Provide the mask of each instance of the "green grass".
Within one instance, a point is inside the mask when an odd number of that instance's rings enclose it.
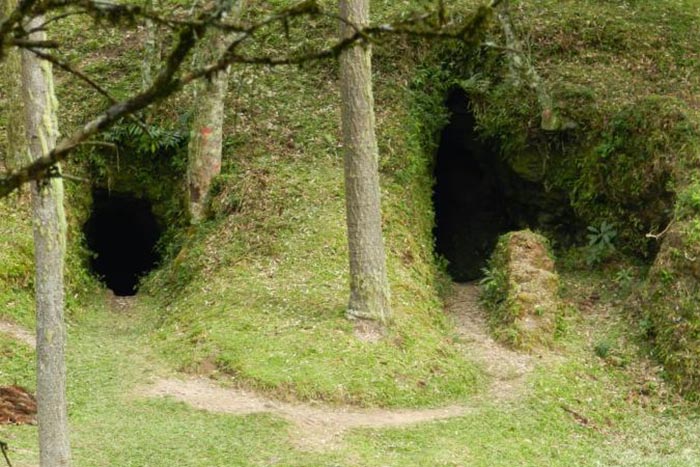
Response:
[[[181,252],[175,263],[204,262],[199,266],[204,275],[190,273],[195,279],[182,291],[148,285],[158,296],[171,297],[169,303],[157,298],[150,302],[155,309],[168,310],[153,315],[153,320],[160,323],[157,333],[166,352],[177,366],[194,369],[201,360],[213,360],[221,371],[244,383],[286,397],[374,405],[430,405],[463,397],[475,391],[478,375],[475,367],[453,350],[443,319],[434,313],[437,303],[429,291],[421,291],[411,276],[398,280],[397,273],[409,274],[400,265],[392,264],[396,324],[386,339],[378,343],[362,343],[354,337],[351,324],[343,317],[346,300],[346,249],[342,219],[343,207],[339,174],[336,168],[322,162],[286,174],[282,165],[267,190],[282,206],[287,198],[297,201],[277,216],[262,220],[255,219],[257,213],[242,213],[222,226],[212,226],[216,234],[191,241],[192,249]],[[320,206],[309,201],[325,193],[335,193]],[[248,232],[239,226],[248,222],[256,223],[255,230]],[[161,277],[166,287],[179,270],[173,269],[170,278]],[[258,242],[245,241],[253,234]]]
[[[5,385],[14,384],[29,388],[35,387],[34,380],[35,364],[34,351],[24,344],[17,342],[0,333],[0,355],[2,358],[3,364],[0,370],[0,384]]]
[[[274,458],[291,459],[290,465],[314,465],[313,456],[298,456],[282,434],[287,423],[268,415],[255,415],[248,417],[219,416],[197,411],[172,401],[143,399],[134,393],[135,386],[143,384],[150,375],[168,373],[148,352],[148,344],[132,323],[139,321],[135,318],[107,314],[97,299],[88,316],[71,327],[69,332],[68,379],[69,414],[71,422],[71,439],[75,464],[88,466],[144,466],[148,465],[223,466],[267,465]],[[10,368],[3,364],[0,384],[14,381],[32,387],[31,356],[22,348],[3,339],[0,343],[3,359],[10,357]],[[32,427],[0,427],[0,438],[12,445],[11,458],[18,466],[36,461],[36,429]]]
[[[562,322],[559,346],[528,379],[529,392],[524,398],[498,405],[482,400],[489,381],[454,341],[452,325],[442,314],[440,292],[443,282],[432,252],[431,164],[438,131],[445,118],[441,103],[445,89],[470,73],[501,69],[501,59],[484,51],[478,66],[460,49],[400,39],[375,47],[375,80],[385,232],[396,322],[385,340],[375,344],[358,341],[343,314],[348,292],[336,69],[333,62],[299,68],[234,68],[226,126],[226,158],[210,222],[176,235],[163,266],[147,280],[138,315],[114,316],[89,298],[95,287],[85,273],[79,228],[89,209],[88,186],[69,185],[70,253],[67,275],[69,286],[69,394],[74,454],[77,466],[228,466],[233,465],[336,466],[513,466],[570,465],[685,466],[700,463],[697,409],[670,395],[659,370],[646,360],[641,330],[620,311],[620,298],[611,292],[602,298],[607,310],[571,312]],[[654,95],[670,97],[695,110],[700,92],[697,5],[694,1],[545,0],[516,3],[517,26],[539,71],[550,85],[561,108],[580,125],[576,133],[559,139],[538,134],[538,110],[527,91],[510,89],[499,79],[485,79],[474,101],[481,131],[504,139],[507,156],[553,154],[547,161],[553,187],[576,186],[584,158],[611,132],[613,117]],[[287,436],[288,423],[269,415],[238,417],[204,413],[169,400],[144,400],[133,395],[134,388],[151,375],[177,370],[198,371],[206,361],[216,364],[215,376],[278,398],[371,406],[436,406],[456,401],[475,405],[465,417],[402,429],[353,431],[338,451],[310,453],[297,450]],[[0,202],[0,318],[33,327],[31,230],[26,204],[16,208],[12,199]],[[85,29],[74,24],[56,30],[77,46],[68,56],[104,79],[116,96],[123,96],[139,87],[137,52],[120,53],[123,45],[133,45],[136,37],[110,33],[107,28],[81,42]],[[67,134],[104,102],[57,70],[63,132]],[[17,382],[32,387],[32,357],[29,349],[1,338],[0,384]],[[12,459],[20,465],[37,460],[34,427],[1,427],[0,437],[12,445]],[[568,274],[564,278],[570,300],[580,306],[582,291],[602,289],[604,278]],[[376,17],[382,21],[428,3],[384,1],[372,3]],[[177,122],[191,99],[186,93],[156,111],[160,117]],[[453,17],[464,17],[476,2],[465,0],[448,4]],[[280,46],[284,35],[271,35],[259,48],[268,51]],[[336,32],[330,23],[319,23],[308,30]],[[69,172],[83,176],[85,167],[73,162]],[[436,63],[439,57],[452,57],[451,66]],[[562,407],[578,413],[590,422],[583,423]]]
[[[563,274],[567,300],[578,304],[594,291],[601,292],[601,301],[592,309],[582,308],[580,314],[569,316],[568,330],[554,351],[545,353],[534,372],[527,379],[527,389],[522,396],[498,404],[478,396],[465,401],[473,409],[462,417],[397,429],[354,429],[337,448],[312,452],[300,450],[291,442],[292,426],[274,415],[231,416],[203,412],[168,399],[148,399],[137,396],[136,388],[152,377],[168,375],[171,371],[150,348],[144,329],[148,322],[139,317],[145,304],[119,314],[105,309],[98,296],[86,314],[69,328],[69,411],[75,466],[295,466],[534,466],[689,466],[700,461],[700,420],[696,407],[672,396],[637,344],[638,333],[627,317],[613,307],[620,297],[613,289],[606,290],[604,279],[582,276],[580,272]],[[12,461],[19,466],[36,462],[36,427],[0,427],[0,438],[10,443]],[[0,339],[3,357],[9,349],[16,349],[0,376],[0,385],[10,377],[32,388],[31,357],[26,348]],[[594,351],[594,343],[603,340],[615,342],[616,352],[629,356],[625,364],[601,359]]]
[[[14,195],[4,200],[0,200],[0,237],[2,241],[0,251],[0,307],[5,318],[29,327],[34,326],[33,299],[32,289],[34,277],[33,246],[32,233],[28,205],[29,194],[27,189],[21,197]]]

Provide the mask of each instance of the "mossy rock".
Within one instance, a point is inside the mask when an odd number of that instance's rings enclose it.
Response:
[[[592,226],[604,221],[612,222],[618,229],[620,246],[625,253],[648,258],[656,253],[656,243],[644,235],[651,231],[659,231],[668,223],[678,185],[679,167],[683,164],[684,154],[698,136],[685,103],[673,97],[661,96],[646,96],[625,107],[612,117],[599,143],[584,153],[577,163],[578,178],[570,189],[572,203],[576,212]]]
[[[645,319],[654,341],[655,352],[658,358],[664,365],[668,379],[676,385],[682,393],[692,399],[700,399],[700,220],[695,217],[674,221],[665,237],[660,251],[648,276],[643,293],[642,307]]]
[[[693,399],[700,399],[700,135],[695,114],[687,111],[683,119],[676,119],[676,125],[669,125],[667,130],[675,141],[672,156],[672,186],[674,190],[672,218],[659,236],[660,248],[648,275],[641,294],[641,307],[643,320],[653,341],[655,354],[664,365],[667,377],[687,396]]]
[[[520,349],[530,349],[551,344],[557,316],[561,308],[561,302],[559,298],[559,278],[555,268],[547,238],[528,230],[507,233],[501,237],[489,262],[488,274],[483,283],[482,297],[490,314],[489,318],[494,334],[500,340]]]

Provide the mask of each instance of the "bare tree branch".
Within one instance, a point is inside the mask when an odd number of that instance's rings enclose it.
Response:
[[[72,16],[75,16],[85,14],[85,11],[81,10],[76,11],[72,11],[66,12],[62,14],[57,15],[48,19],[38,26],[27,31],[26,32],[27,35],[37,32],[46,30],[46,27],[50,24]]]
[[[0,19],[0,62],[3,58],[3,51],[6,45],[6,38],[10,35],[11,31],[17,27],[35,4],[37,0],[21,0],[13,12],[8,17]]]
[[[83,73],[49,53],[31,49],[34,53],[77,76],[110,100],[111,104],[105,111],[68,137],[59,142],[53,150],[29,165],[0,178],[0,198],[6,196],[26,182],[49,176],[51,167],[68,157],[72,150],[92,136],[112,125],[120,119],[165,99],[197,79],[207,78],[233,64],[250,64],[274,66],[295,65],[336,57],[345,49],[356,42],[386,35],[399,35],[435,39],[474,42],[490,17],[491,7],[482,7],[464,24],[453,29],[441,28],[432,28],[425,22],[431,15],[426,15],[393,24],[386,24],[364,28],[355,27],[356,33],[325,48],[308,53],[292,53],[288,55],[249,56],[237,53],[237,49],[245,39],[249,38],[266,25],[294,17],[306,15],[316,16],[324,14],[314,0],[308,0],[268,17],[244,29],[230,29],[241,32],[242,36],[233,41],[225,52],[216,62],[191,72],[181,77],[177,77],[184,60],[208,27],[230,27],[216,22],[217,18],[210,16],[200,17],[185,25],[179,33],[176,45],[166,59],[164,68],[149,88],[123,101],[115,102],[104,89]],[[124,8],[119,14],[143,15],[143,10],[137,7],[82,0],[60,2],[64,5],[97,5],[101,8]],[[494,0],[493,5],[497,5],[501,0]],[[23,0],[30,3],[35,0]]]
[[[47,53],[31,48],[27,48],[30,52],[60,68],[67,72],[76,76],[99,94],[106,98],[111,104],[116,104],[118,101],[104,88],[86,74],[79,69],[58,57],[49,53]],[[133,115],[128,116],[132,120],[143,129],[146,129],[146,124]]]
[[[56,56],[49,53],[43,52],[32,47],[27,47],[30,52],[69,73],[74,75],[84,82],[98,93],[108,99],[113,104],[117,102],[117,101],[110,93],[82,71]]]
[[[44,40],[40,41],[23,39],[19,38],[9,39],[9,45],[14,46],[21,48],[48,49],[54,49],[60,46],[59,42],[51,40]]]
[[[196,42],[196,36],[202,33],[194,28],[188,27],[179,33],[178,42],[167,58],[165,66],[150,88],[127,100],[113,104],[104,112],[67,138],[60,141],[52,151],[28,165],[0,179],[0,198],[5,196],[24,183],[33,180],[37,180],[50,175],[51,168],[58,162],[65,159],[75,147],[96,133],[108,127],[121,118],[139,110],[170,95],[180,88],[174,78],[185,58]]]

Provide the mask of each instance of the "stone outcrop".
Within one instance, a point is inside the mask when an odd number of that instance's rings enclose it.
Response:
[[[501,237],[490,260],[487,276],[482,282],[482,297],[490,313],[489,319],[494,333],[498,339],[515,347],[527,349],[551,343],[557,316],[561,308],[561,302],[558,295],[559,281],[546,238],[527,229],[506,234]]]

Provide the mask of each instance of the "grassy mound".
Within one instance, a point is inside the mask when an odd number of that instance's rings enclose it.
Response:
[[[544,237],[527,230],[507,233],[501,237],[489,262],[488,272],[483,281],[483,299],[491,313],[490,320],[496,336],[513,346],[520,348],[530,348],[551,343],[557,318],[560,314],[562,305],[559,296],[559,277],[555,271],[548,240]]]
[[[685,393],[692,398],[698,398],[700,394],[700,310],[698,306],[700,270],[697,264],[697,258],[700,253],[700,225],[698,218],[700,211],[700,188],[698,184],[700,165],[700,136],[696,119],[685,118],[677,119],[674,126],[668,126],[667,132],[677,148],[673,170],[673,186],[675,195],[675,204],[672,218],[666,228],[658,234],[661,248],[649,273],[640,302],[643,313],[644,322],[655,345],[656,354],[663,363],[670,379]]]
[[[304,75],[293,69],[255,72],[255,93],[275,95],[274,102],[242,96],[229,104],[240,116],[236,127],[229,126],[231,156],[216,186],[210,221],[188,235],[183,248],[169,264],[146,282],[159,315],[153,317],[162,346],[178,366],[192,370],[212,367],[241,383],[287,398],[315,399],[371,405],[428,405],[461,398],[475,391],[478,381],[477,369],[455,348],[438,298],[439,272],[432,259],[432,225],[430,157],[420,149],[406,99],[396,100],[399,88],[385,88],[378,96],[381,130],[384,219],[395,322],[388,336],[376,343],[355,338],[352,324],[343,318],[348,296],[348,289],[341,150],[338,145],[337,93],[331,71],[324,66]],[[316,99],[307,99],[307,90],[315,89]]]
[[[386,240],[397,324],[381,342],[360,341],[343,317],[347,290],[336,64],[328,62],[298,68],[234,68],[226,118],[224,172],[215,185],[209,221],[193,231],[180,226],[177,178],[183,169],[180,155],[152,150],[159,160],[120,154],[83,154],[69,170],[113,189],[138,189],[155,200],[159,217],[176,228],[163,240],[163,267],[146,280],[148,320],[159,346],[179,368],[218,372],[283,397],[351,402],[368,405],[428,405],[465,397],[479,386],[478,370],[455,347],[440,304],[441,269],[433,254],[432,166],[439,132],[446,122],[445,95],[458,86],[468,95],[480,137],[498,147],[504,161],[533,188],[514,195],[520,207],[535,212],[533,224],[565,246],[584,239],[587,227],[610,223],[618,233],[616,249],[650,261],[662,249],[646,287],[659,309],[647,313],[663,359],[675,375],[694,375],[696,335],[692,260],[695,250],[696,181],[694,115],[700,83],[696,70],[700,59],[695,4],[689,0],[619,2],[546,0],[514,3],[512,10],[516,33],[524,40],[526,57],[542,76],[558,112],[572,122],[563,132],[541,130],[541,109],[534,91],[526,84],[514,85],[503,49],[394,39],[375,47],[375,83]],[[9,248],[0,248],[0,297],[3,317],[31,326],[31,238],[26,206],[2,201],[0,234],[10,239]],[[124,97],[139,87],[138,34],[132,30],[121,35],[96,31],[89,41],[80,40],[85,28],[58,26],[63,37],[79,45],[66,56],[109,84],[115,97]],[[72,185],[68,203],[72,229],[68,279],[73,313],[91,286],[84,267],[79,228],[89,209],[89,187]],[[103,98],[87,93],[68,75],[56,69],[62,124],[67,134]],[[182,94],[147,118],[160,128],[178,128],[187,121],[188,94]],[[406,4],[386,1],[372,4],[378,21],[404,13]],[[448,15],[457,20],[472,12],[477,1],[450,2]],[[291,29],[291,40],[330,28],[326,23]],[[672,217],[676,219],[661,247],[646,233],[663,231]],[[484,38],[500,46],[505,42],[495,21]],[[666,305],[689,303],[680,322]],[[122,143],[130,138],[120,128],[111,133],[113,142]],[[259,46],[273,49],[288,39],[279,36]],[[679,376],[682,386],[695,387],[695,376]]]

